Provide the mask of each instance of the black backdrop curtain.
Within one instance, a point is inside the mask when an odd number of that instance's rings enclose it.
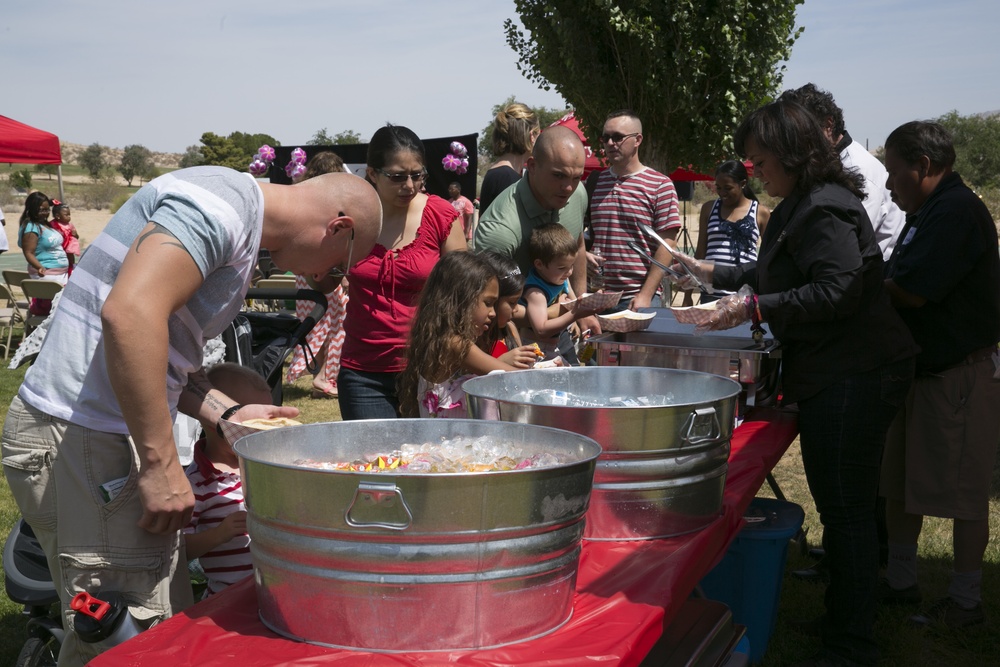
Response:
[[[449,184],[456,181],[460,183],[463,195],[470,199],[475,199],[477,182],[477,133],[465,135],[422,140],[425,148],[426,164],[429,176],[426,186],[429,193],[448,199],[447,189]],[[331,151],[339,155],[349,167],[359,175],[364,176],[363,168],[366,163],[368,144],[349,144],[329,146],[300,146],[306,151],[307,159],[322,151]],[[468,151],[469,164],[468,171],[462,175],[443,169],[442,160],[450,151],[450,144],[454,141],[460,141]],[[292,180],[285,174],[285,167],[291,159],[291,152],[296,146],[275,146],[276,157],[267,175],[272,183],[290,184]],[[354,167],[361,167],[360,172]]]

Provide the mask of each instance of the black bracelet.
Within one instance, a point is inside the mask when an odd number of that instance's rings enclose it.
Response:
[[[231,417],[243,407],[243,405],[237,404],[225,410],[222,414],[217,424],[217,432],[220,437],[225,437],[221,426],[221,421],[227,420]]]

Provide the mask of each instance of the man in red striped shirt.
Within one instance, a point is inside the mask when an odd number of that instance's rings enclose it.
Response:
[[[622,110],[610,114],[605,121],[601,141],[606,159],[610,166],[598,178],[590,204],[594,254],[602,258],[605,289],[610,292],[623,291],[618,310],[661,306],[662,270],[644,259],[627,245],[629,241],[637,243],[651,256],[667,266],[673,261],[667,250],[641,230],[637,223],[649,225],[665,240],[675,247],[677,234],[681,227],[676,190],[668,177],[642,164],[638,152],[643,139],[641,121],[632,111]]]

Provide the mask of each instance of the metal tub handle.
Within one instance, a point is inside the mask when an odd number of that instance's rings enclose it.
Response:
[[[722,441],[722,430],[714,407],[695,409],[688,416],[681,428],[681,440],[692,446],[696,446]]]
[[[345,521],[349,526],[357,528],[377,527],[393,530],[406,530],[412,523],[412,514],[403,496],[401,489],[393,483],[360,482],[351,502],[345,511]],[[352,517],[352,512],[368,514],[384,512],[398,506],[402,508],[405,515],[405,521],[396,522],[363,520]]]

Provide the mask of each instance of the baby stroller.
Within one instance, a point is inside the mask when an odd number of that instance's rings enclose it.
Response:
[[[247,294],[247,299],[269,301],[311,301],[314,305],[305,319],[301,321],[292,314],[283,312],[262,312],[247,310],[238,315],[232,324],[221,336],[225,345],[225,360],[243,365],[253,369],[263,376],[272,390],[273,403],[281,406],[283,397],[282,374],[284,364],[297,345],[302,344],[309,372],[314,373],[318,370],[305,340],[306,336],[323,316],[327,307],[326,296],[316,290],[288,288],[251,288]]]
[[[28,617],[27,628],[27,638],[15,663],[17,667],[46,666],[55,666],[64,634],[58,606],[59,598],[51,578],[45,556],[30,526],[22,519],[18,519],[6,540],[3,552],[4,583],[7,596],[13,601],[24,606],[24,615]]]
[[[24,615],[28,617],[27,637],[16,662],[17,667],[55,666],[64,636],[58,594],[52,581],[44,553],[32,529],[23,519],[19,519],[7,537],[3,551],[4,584],[8,599],[24,606]],[[310,301],[315,304],[307,317],[301,321],[288,313],[264,313],[248,311],[241,313],[221,336],[225,345],[225,360],[248,366],[262,375],[270,386],[275,404],[281,404],[283,364],[296,346],[302,343],[308,360],[312,357],[304,343],[306,336],[325,313],[327,302],[323,294],[314,290],[297,290],[293,288],[254,289],[248,291],[247,299],[299,300]],[[313,362],[308,362],[309,370],[314,373]]]

